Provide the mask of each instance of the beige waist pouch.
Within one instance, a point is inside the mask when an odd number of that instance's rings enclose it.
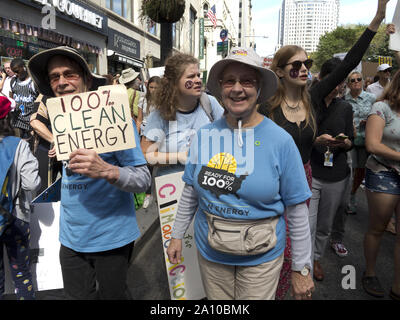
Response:
[[[228,219],[217,216],[204,211],[206,215],[208,224],[208,244],[214,249],[221,252],[234,255],[240,255],[244,256],[249,255],[256,255],[264,253],[275,247],[277,241],[276,234],[276,226],[280,216],[277,216],[265,219],[251,220]]]

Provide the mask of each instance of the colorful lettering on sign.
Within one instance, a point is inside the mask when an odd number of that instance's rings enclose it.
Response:
[[[164,188],[171,188],[172,186],[173,191],[169,193],[170,196],[175,193],[176,189],[176,187],[172,184],[167,184],[163,186],[159,189],[159,193],[158,191],[160,197],[163,198],[167,197],[165,195],[161,193]]]
[[[168,183],[163,185],[159,188],[158,193],[159,197],[166,200],[166,202],[159,205],[160,221],[161,224],[162,238],[164,250],[166,250],[171,240],[172,226],[174,222],[177,207],[176,205],[178,200],[170,196],[174,195],[177,189],[175,185],[170,183]],[[180,264],[171,265],[168,259],[166,260],[167,266],[170,265],[168,268],[168,273],[170,285],[172,289],[172,295],[174,299],[185,300],[185,292],[186,292],[184,280],[184,273],[187,267],[183,264],[184,258],[182,255]]]

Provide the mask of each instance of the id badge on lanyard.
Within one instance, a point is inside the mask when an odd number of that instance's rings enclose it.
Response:
[[[328,146],[327,149],[327,150],[324,155],[324,166],[329,167],[333,167],[333,154],[330,150]]]

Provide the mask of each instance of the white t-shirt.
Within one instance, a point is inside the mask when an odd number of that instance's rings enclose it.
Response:
[[[10,94],[11,88],[10,83],[12,78],[14,78],[14,76],[12,77],[7,77],[4,83],[3,88],[1,92],[6,96],[9,97],[9,92]]]
[[[382,94],[384,90],[384,88],[378,81],[373,83],[366,88],[366,91],[372,93],[376,96],[376,99],[378,99]]]

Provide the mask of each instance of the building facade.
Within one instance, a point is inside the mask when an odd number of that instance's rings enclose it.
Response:
[[[203,50],[199,53],[200,66],[205,78],[207,73],[215,63],[226,56],[233,47],[242,46],[249,47],[254,42],[252,37],[254,33],[251,26],[252,19],[251,10],[251,0],[207,0],[202,2],[203,13],[202,18],[204,25],[204,33],[199,36],[203,38]],[[215,7],[216,26],[214,26],[211,20],[207,14],[214,5]]]
[[[146,67],[161,67],[161,25],[141,15],[141,0],[20,0],[8,1],[0,0],[0,53],[1,65],[17,56],[27,60],[37,52],[61,45],[66,45],[76,48],[87,60],[93,72],[100,74],[116,74],[129,67],[138,71]],[[225,56],[233,46],[251,46],[253,42],[251,28],[251,0],[186,0],[184,18],[172,25],[173,50],[191,54],[199,59],[202,73],[205,81],[209,70],[213,64]],[[207,13],[214,4],[216,9],[216,27],[211,22]],[[222,30],[226,30],[225,48],[221,51],[218,43],[222,42],[220,34]]]
[[[278,47],[291,44],[300,46],[308,52],[312,52],[316,51],[319,42],[319,38],[326,33],[336,29],[339,19],[340,0],[283,0],[279,15],[278,39],[279,43]]]
[[[45,0],[16,0],[12,1],[0,1],[0,56],[2,66],[6,62],[16,57],[27,60],[39,51],[62,45],[67,45],[75,48],[80,51],[87,61],[93,72],[100,73],[106,71],[101,66],[104,61],[107,36],[107,17],[101,10],[87,3],[72,0],[68,0],[68,8],[64,5],[66,1],[54,5],[55,1]]]

